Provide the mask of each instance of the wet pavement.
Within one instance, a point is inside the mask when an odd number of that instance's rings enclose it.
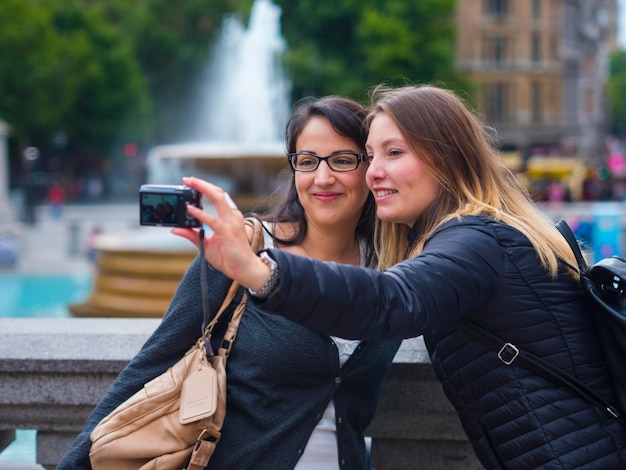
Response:
[[[96,228],[103,234],[133,231],[139,229],[138,220],[138,208],[136,204],[129,203],[117,204],[86,204],[66,205],[58,218],[54,217],[49,207],[44,205],[36,208],[36,222],[32,225],[17,222],[12,225],[11,231],[17,234],[18,244],[18,262],[14,267],[3,267],[1,272],[25,274],[60,274],[90,272],[93,264],[87,256],[91,235]]]

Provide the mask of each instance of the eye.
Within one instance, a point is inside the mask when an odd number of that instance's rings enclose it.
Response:
[[[316,166],[318,161],[317,157],[312,156],[310,155],[302,154],[297,156],[297,166],[303,168],[314,166]]]
[[[332,157],[333,163],[337,165],[345,165],[352,166],[356,164],[357,162],[357,156],[352,154],[339,154]]]

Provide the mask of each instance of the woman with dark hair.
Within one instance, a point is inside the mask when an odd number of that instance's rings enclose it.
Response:
[[[189,212],[209,225],[215,233],[205,240],[205,256],[214,266],[253,291],[256,305],[326,334],[365,340],[397,339],[423,335],[435,371],[464,428],[482,465],[488,469],[626,469],[626,427],[612,412],[589,402],[571,389],[526,368],[516,360],[515,349],[509,346],[498,353],[462,327],[468,319],[583,382],[607,403],[616,403],[594,323],[579,281],[574,254],[553,223],[535,206],[525,189],[500,159],[491,133],[453,92],[430,86],[378,89],[368,120],[367,152],[370,158],[366,181],[376,201],[378,270],[322,262],[271,249],[257,255],[248,247],[240,214],[224,205],[222,189],[197,179],[183,179],[187,184],[205,194],[217,206],[219,217],[189,208]],[[197,232],[179,229],[177,233],[197,243]]]
[[[306,210],[307,198],[300,198],[296,182],[298,177],[302,178],[307,177],[294,170],[293,160],[302,146],[298,147],[298,139],[313,118],[317,118],[322,122],[326,121],[338,135],[351,139],[357,144],[358,152],[363,151],[367,135],[364,123],[366,108],[352,101],[342,97],[331,96],[321,99],[305,99],[297,104],[285,128],[285,142],[291,169],[294,175],[283,189],[281,202],[264,214],[254,214],[262,220],[272,222],[274,228],[290,226],[292,232],[288,239],[275,235],[283,246],[296,246],[301,244],[307,235],[310,217],[315,216],[313,212],[307,216]],[[368,193],[353,234],[359,240],[373,240],[375,210],[374,197]],[[364,243],[362,247],[364,265],[373,266],[375,262],[375,257],[373,243]],[[353,161],[354,155],[343,155],[339,152],[333,152],[332,162],[342,157]],[[325,140],[323,128],[320,138]],[[306,156],[306,151],[299,154]],[[365,163],[361,168],[367,168]]]
[[[257,308],[248,301],[227,366],[227,410],[219,441],[206,469],[367,469],[367,460],[364,431],[374,415],[384,379],[401,341],[353,341],[327,336]],[[368,110],[357,102],[341,97],[328,97],[301,103],[295,108],[287,126],[288,161],[293,173],[283,199],[271,213],[261,217],[265,232],[265,246],[298,255],[356,265],[373,265],[373,199],[364,181],[368,158],[364,155],[365,134],[362,126]],[[199,337],[203,318],[200,283],[200,263],[206,261],[198,257],[185,274],[159,327],[122,372],[88,419],[81,433],[56,469],[89,469],[90,434],[98,422],[150,380],[159,375],[184,355]],[[214,295],[209,299],[220,304],[224,293],[228,279],[209,266],[209,287]],[[212,338],[222,338],[217,328]],[[217,324],[225,329],[226,321]]]

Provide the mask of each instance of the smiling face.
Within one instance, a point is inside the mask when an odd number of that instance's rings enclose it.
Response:
[[[361,163],[356,170],[347,172],[338,172],[331,170],[326,162],[320,162],[319,167],[313,172],[295,172],[295,185],[298,197],[305,211],[307,221],[311,227],[324,227],[345,230],[349,227],[355,227],[358,221],[368,195],[368,190],[365,180],[365,173],[367,169],[367,163]],[[307,123],[298,137],[296,143],[296,152],[310,152],[320,156],[327,156],[334,152],[345,150],[351,152],[362,153],[362,149],[351,139],[338,134],[326,118],[319,116],[314,116]]]
[[[412,151],[395,123],[388,114],[381,112],[373,117],[370,125],[366,148],[371,160],[367,172],[367,183],[375,198],[377,216],[384,221],[405,224],[412,227],[424,210],[434,202],[439,192],[439,185],[422,160]]]

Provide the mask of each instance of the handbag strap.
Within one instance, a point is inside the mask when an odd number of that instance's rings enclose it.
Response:
[[[577,261],[580,273],[584,273],[587,269],[587,264],[583,256],[578,243],[574,234],[571,229],[567,223],[564,219],[560,219],[555,225],[556,227],[568,243],[574,254]]]
[[[201,274],[201,283],[203,314],[204,318],[202,326],[202,335],[204,342],[204,348],[206,356],[212,356],[215,354],[212,348],[210,341],[211,332],[235,297],[240,286],[238,282],[233,281],[230,286],[221,305],[216,314],[212,318],[208,309],[208,286],[207,263],[204,259],[204,229],[200,229],[200,236]],[[255,252],[263,248],[263,230],[261,222],[256,217],[247,217],[244,222],[246,226],[251,227],[253,231],[251,246]],[[239,316],[234,314],[227,329],[227,333],[231,330],[234,320],[236,320],[232,333],[232,337],[228,339],[229,346],[227,349],[229,353],[240,320],[246,305],[247,299],[247,293],[244,291],[242,298],[236,310],[240,310]]]
[[[576,378],[539,357],[508,342],[468,318],[464,317],[458,320],[461,329],[493,350],[498,351],[497,356],[507,367],[515,363],[524,367],[528,370],[570,388],[591,403],[605,410],[620,422],[625,423],[624,419],[616,408],[603,400]]]
[[[204,351],[207,356],[214,356],[210,341],[213,328],[234,299],[240,287],[239,283],[235,281],[232,282],[218,311],[212,319],[207,315],[207,284],[206,267],[207,263],[202,260],[201,265],[201,280],[202,284],[204,320],[201,340],[204,347]],[[240,321],[244,313],[248,298],[247,290],[243,289],[241,298],[232,315],[225,332],[217,354],[224,358],[224,368],[233,345]],[[208,463],[216,447],[219,436],[209,435],[206,439],[200,435],[192,451],[186,470],[203,470]],[[245,219],[245,225],[253,229],[253,236],[251,242],[252,249],[256,252],[263,248],[263,226],[257,218],[249,217]],[[201,234],[200,248],[202,259],[204,256],[203,231]]]

